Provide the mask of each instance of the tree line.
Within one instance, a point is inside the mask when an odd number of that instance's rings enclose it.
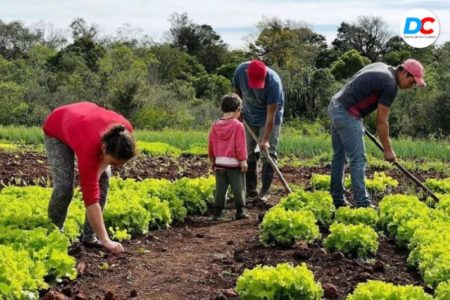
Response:
[[[450,42],[421,49],[411,48],[398,36],[391,36],[384,21],[380,17],[362,16],[354,23],[342,22],[337,31],[337,36],[331,45],[327,45],[325,37],[313,31],[307,23],[275,18],[261,20],[256,27],[257,37],[240,50],[231,50],[211,25],[194,23],[186,14],[173,13],[169,18],[170,28],[164,42],[157,43],[137,29],[127,25],[119,29],[115,36],[100,38],[97,26],[77,17],[69,26],[73,37],[69,42],[56,28],[42,23],[31,28],[18,21],[6,23],[0,20],[0,125],[40,125],[47,114],[58,106],[82,100],[89,100],[121,113],[131,120],[135,127],[158,130],[166,127],[187,129],[208,127],[212,119],[217,118],[220,96],[231,91],[231,80],[235,67],[243,61],[258,58],[277,71],[282,78],[286,97],[285,120],[293,122],[300,120],[317,120],[327,124],[326,107],[333,94],[358,70],[369,63],[379,61],[395,66],[408,58],[420,59],[426,69],[427,88],[399,92],[392,109],[390,120],[392,135],[449,137],[450,130]],[[369,119],[366,126],[374,127],[374,119]]]

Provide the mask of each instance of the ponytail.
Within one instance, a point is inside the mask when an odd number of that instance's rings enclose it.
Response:
[[[115,159],[127,161],[136,155],[136,144],[134,138],[124,125],[115,125],[102,136],[102,141],[106,146],[105,153],[111,155]]]

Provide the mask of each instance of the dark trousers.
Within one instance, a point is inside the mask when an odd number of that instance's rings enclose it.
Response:
[[[241,210],[245,205],[245,175],[240,169],[236,168],[237,169],[220,169],[215,171],[216,184],[215,199],[215,208],[220,210],[224,208],[226,204],[226,194],[229,186],[231,186],[231,189],[234,196],[236,208]]]
[[[74,190],[74,181],[75,159],[74,152],[66,145],[58,139],[45,136],[44,139],[45,146],[52,174],[53,182],[53,190],[48,209],[48,214],[51,221],[61,229],[62,229],[67,215],[68,209],[72,199]],[[102,174],[99,180],[100,192],[100,205],[103,211],[106,202],[109,185],[109,179],[111,175],[111,171],[109,166]],[[83,235],[88,236],[94,234],[91,227],[86,217],[86,219],[84,224]]]

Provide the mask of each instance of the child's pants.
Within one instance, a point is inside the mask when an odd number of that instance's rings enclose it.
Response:
[[[236,208],[241,210],[245,205],[245,173],[241,172],[240,168],[233,169],[220,169],[215,171],[216,184],[215,199],[215,207],[219,209],[223,209],[226,204],[226,193],[229,186],[231,186],[232,192],[234,196]]]

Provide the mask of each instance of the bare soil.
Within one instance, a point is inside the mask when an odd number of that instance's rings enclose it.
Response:
[[[417,272],[406,267],[407,252],[396,247],[393,241],[386,237],[380,237],[378,253],[372,261],[365,261],[326,251],[320,242],[311,244],[299,243],[290,249],[266,248],[258,242],[258,225],[267,209],[278,202],[285,193],[277,180],[268,205],[248,200],[247,207],[250,219],[235,221],[233,203],[229,203],[225,222],[215,222],[211,221],[211,210],[201,216],[189,216],[185,221],[166,230],[152,231],[149,235],[138,237],[124,244],[126,251],[123,255],[114,256],[97,249],[87,248],[79,244],[74,244],[70,251],[77,259],[78,278],[73,281],[64,281],[48,291],[41,291],[42,299],[239,299],[234,290],[237,279],[244,269],[253,267],[259,264],[272,265],[283,262],[299,263],[305,262],[314,273],[315,279],[321,283],[325,291],[325,299],[345,299],[354,289],[358,283],[373,279],[402,284],[424,285]],[[166,178],[172,180],[183,177],[195,177],[209,175],[207,160],[201,157],[155,158],[142,156],[129,163],[125,168],[115,171],[119,176],[140,179],[149,178]],[[38,183],[43,186],[51,175],[45,155],[31,152],[14,154],[0,151],[0,182],[4,185],[30,185]],[[312,173],[329,173],[328,168],[293,168],[286,166],[281,169],[288,183],[306,186]],[[390,175],[400,181],[399,193],[406,188],[410,190],[413,184],[397,171],[388,171]],[[442,177],[439,173],[416,173],[421,180],[430,177]]]

